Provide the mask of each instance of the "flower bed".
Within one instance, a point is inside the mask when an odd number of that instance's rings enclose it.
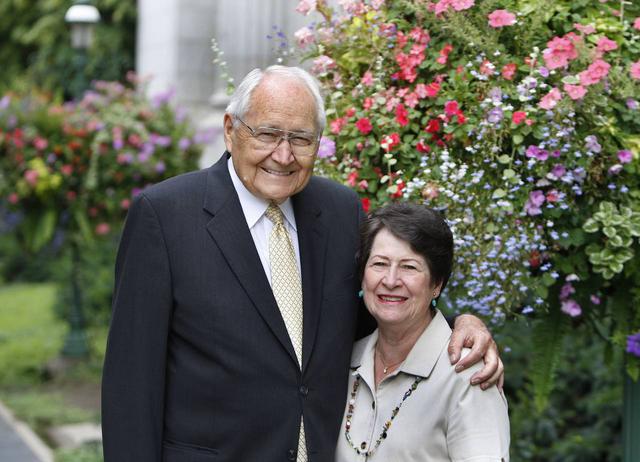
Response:
[[[556,345],[561,333],[572,324],[590,323],[596,332],[617,344],[637,356],[633,334],[640,329],[640,273],[638,256],[640,231],[640,109],[640,5],[623,2],[516,0],[367,1],[341,0],[338,12],[322,1],[302,0],[297,7],[302,14],[318,13],[321,20],[295,33],[300,51],[326,89],[329,121],[319,154],[318,171],[348,184],[361,195],[365,210],[391,200],[419,201],[442,210],[454,230],[457,263],[444,298],[457,310],[474,310],[497,324],[508,316],[523,316],[546,322],[542,344]],[[638,377],[638,360],[629,362],[629,372]]]

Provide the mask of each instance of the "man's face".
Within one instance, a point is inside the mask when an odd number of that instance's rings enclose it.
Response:
[[[295,156],[290,143],[285,139],[273,150],[266,149],[258,140],[252,137],[250,130],[241,123],[234,127],[232,116],[225,114],[224,123],[224,136],[227,149],[231,154],[234,167],[239,177],[247,189],[256,196],[269,201],[280,203],[303,189],[311,178],[317,147],[317,142],[312,148],[313,155],[307,157]],[[242,120],[251,128],[265,127],[296,132],[304,132],[317,135],[316,110],[314,99],[304,84],[294,79],[270,76],[266,76],[255,89],[251,97],[249,108]]]

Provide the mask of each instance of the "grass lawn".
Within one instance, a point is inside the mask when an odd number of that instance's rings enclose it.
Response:
[[[44,373],[46,365],[59,356],[67,330],[66,322],[56,317],[53,309],[56,295],[56,286],[52,284],[14,284],[0,287],[0,398],[14,413],[21,420],[27,423],[48,443],[47,429],[52,426],[68,423],[99,421],[99,383],[107,328],[93,329],[88,332],[92,355],[90,359],[77,364],[51,377]],[[93,462],[102,460],[100,449],[93,446],[74,451],[56,451],[56,461]]]

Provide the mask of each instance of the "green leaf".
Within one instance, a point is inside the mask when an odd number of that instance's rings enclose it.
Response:
[[[577,76],[573,75],[567,75],[569,76],[565,76],[562,80],[563,83],[572,85],[576,85],[580,83],[580,79]]]
[[[511,158],[509,155],[505,154],[502,155],[498,157],[498,162],[502,164],[508,164],[511,162]]]
[[[603,232],[607,237],[611,238],[614,236],[616,236],[616,230],[614,227],[610,226],[606,226],[603,228]]]
[[[55,209],[47,209],[39,216],[34,215],[25,220],[25,238],[27,249],[33,252],[37,252],[48,243],[53,237],[57,221],[57,213]]]
[[[562,339],[566,331],[567,317],[562,314],[557,307],[550,312],[548,316],[535,324],[533,330],[533,354],[531,368],[531,378],[534,394],[534,403],[538,412],[542,412],[547,407],[550,393],[553,389],[555,372],[562,349]]]
[[[518,134],[514,134],[513,136],[513,140],[514,144],[518,145],[522,143],[524,141],[524,137],[522,135]]]
[[[584,223],[583,228],[586,232],[591,233],[597,232],[599,228],[598,222],[591,218]]]
[[[494,199],[498,199],[506,196],[506,192],[502,189],[499,188],[493,191],[492,198]]]
[[[510,169],[506,169],[503,173],[503,178],[507,180],[515,177],[516,173],[514,170]]]

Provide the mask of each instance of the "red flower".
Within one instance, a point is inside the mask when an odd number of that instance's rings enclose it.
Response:
[[[337,135],[338,135],[346,123],[347,123],[346,118],[338,118],[330,122],[330,130],[332,134]]]
[[[370,208],[370,199],[367,197],[363,197],[365,198],[361,198],[361,202],[363,209],[365,213],[368,213]]]
[[[440,123],[438,119],[431,119],[428,123],[426,128],[425,129],[426,132],[434,134],[440,131]]]
[[[380,144],[383,149],[388,153],[400,144],[400,139],[399,134],[394,132],[392,134],[384,136]]]
[[[422,139],[417,143],[416,148],[417,150],[422,153],[428,153],[431,151],[431,147],[427,144],[425,143],[423,139]]]
[[[408,112],[406,108],[402,104],[398,104],[395,111],[396,117],[396,122],[401,126],[406,126],[408,123]]]
[[[356,185],[358,177],[358,172],[359,171],[355,170],[348,174],[347,182],[349,185],[349,186],[353,187]]]
[[[369,118],[364,117],[366,118],[360,118],[355,124],[359,131],[364,135],[365,135],[369,134],[372,130],[372,125],[369,119]]]
[[[346,114],[345,112],[346,117],[352,117],[354,116],[356,112],[355,108],[349,108],[348,110],[347,108]]]
[[[529,262],[531,269],[536,269],[540,266],[541,262],[541,257],[540,253],[536,250],[533,250],[530,255]]]
[[[516,125],[517,125],[525,121],[526,117],[526,112],[522,111],[515,111],[512,116],[512,122]]]
[[[367,110],[371,108],[372,107],[374,102],[372,97],[366,97],[364,100],[363,105],[363,109]]]
[[[426,86],[426,92],[427,96],[431,98],[435,98],[440,90],[440,84],[435,82],[432,82]]]
[[[404,188],[405,190],[405,185],[404,181],[400,180],[397,184],[396,182],[397,189],[396,192],[391,194],[391,197],[396,198],[401,198],[403,194]]]

